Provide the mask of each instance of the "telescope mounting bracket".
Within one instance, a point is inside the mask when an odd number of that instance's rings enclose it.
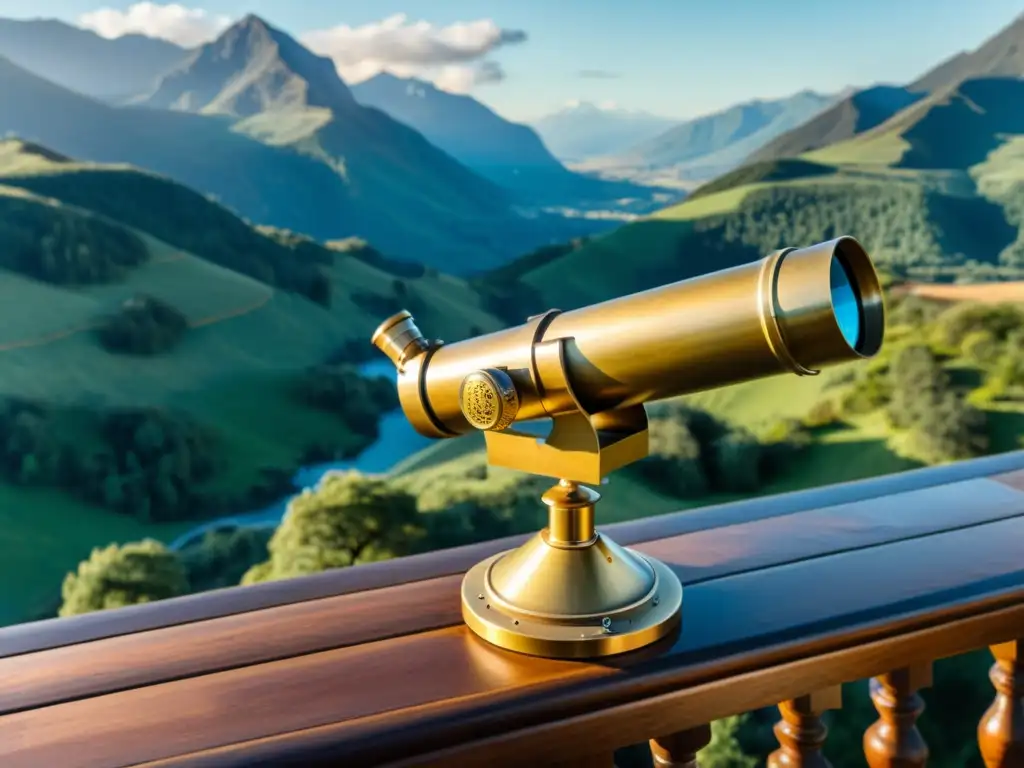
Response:
[[[533,343],[529,375],[545,409],[551,416],[551,428],[545,438],[508,426],[514,421],[520,400],[507,369],[491,369],[475,372],[466,377],[460,395],[460,404],[464,414],[473,426],[484,429],[488,463],[527,473],[598,484],[613,471],[648,456],[648,418],[643,404],[597,413],[589,413],[573,390],[566,364],[566,348],[573,340],[570,336]],[[481,410],[473,402],[474,387],[485,387],[484,400],[488,407]]]

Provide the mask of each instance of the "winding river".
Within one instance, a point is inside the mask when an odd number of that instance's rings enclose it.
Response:
[[[400,408],[384,415],[379,426],[379,438],[354,459],[307,466],[300,469],[292,480],[296,491],[266,507],[248,512],[237,513],[206,521],[183,534],[169,544],[172,549],[178,549],[201,538],[207,531],[232,527],[277,527],[286,511],[288,501],[297,493],[306,488],[314,487],[327,472],[352,469],[368,474],[380,474],[388,472],[394,465],[429,445],[432,441],[414,431]],[[363,376],[383,376],[394,382],[396,369],[388,358],[364,363],[358,367]]]

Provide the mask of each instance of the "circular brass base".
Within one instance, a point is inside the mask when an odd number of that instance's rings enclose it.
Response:
[[[517,652],[550,658],[593,658],[632,651],[652,644],[675,630],[681,621],[682,587],[676,575],[663,563],[617,545],[598,534],[594,543],[585,547],[555,550],[542,535],[522,548],[494,556],[478,564],[468,571],[462,583],[462,613],[465,622],[474,633],[496,646]],[[555,559],[570,560],[575,564],[607,563],[609,580],[589,566],[589,585],[578,580],[568,585],[545,577],[534,556],[531,569],[525,562],[511,574],[502,571],[501,561],[507,557],[506,566],[515,562],[530,549],[551,551]],[[620,574],[624,576],[627,570],[650,586],[638,598],[625,601],[609,599],[604,610],[594,611],[603,591],[611,598]],[[502,599],[510,590],[495,589],[495,572],[503,584],[515,583],[527,603],[526,595],[540,590],[548,595],[549,608],[542,613],[516,606],[514,598]],[[579,613],[581,591],[592,593],[581,601],[589,604],[586,613]],[[558,570],[574,570],[563,565]]]

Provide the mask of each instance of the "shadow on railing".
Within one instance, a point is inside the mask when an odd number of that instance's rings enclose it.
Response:
[[[1024,767],[1024,452],[609,526],[616,540],[668,563],[684,584],[682,629],[676,636],[643,651],[596,660],[560,661],[515,654],[486,644],[461,624],[459,586],[464,570],[525,536],[273,583],[224,590],[106,612],[0,629],[0,762],[4,766],[231,766],[276,765],[413,766],[612,765],[615,749],[649,740],[656,766],[690,766],[709,738],[711,720],[783,702],[771,767],[821,765],[826,731],[820,714],[841,707],[840,684],[869,677],[878,720],[864,735],[864,752],[870,766],[924,766],[928,751],[915,726],[934,660],[989,646],[998,660],[991,673],[996,699],[979,726],[979,747],[988,768]]]

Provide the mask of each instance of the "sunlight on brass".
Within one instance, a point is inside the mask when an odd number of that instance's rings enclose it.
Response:
[[[518,394],[512,381],[506,372],[494,369],[473,372],[464,379],[460,388],[460,407],[468,422],[476,429],[500,431],[508,427],[515,420],[519,406]]]
[[[404,368],[405,361],[428,350],[429,345],[416,325],[411,314],[407,311],[403,310],[379,325],[371,338],[371,342],[389,357],[400,372]]]
[[[549,525],[520,548],[491,557],[466,573],[462,590],[464,620],[475,633],[501,648],[564,659],[601,656],[644,647],[679,628],[683,588],[671,570],[657,561],[621,547],[595,529],[594,513],[599,494],[581,483],[599,483],[613,471],[648,456],[648,426],[645,403],[777,374],[815,375],[825,365],[871,357],[881,348],[884,327],[882,290],[869,257],[856,240],[844,237],[801,249],[785,248],[753,263],[566,312],[555,310],[532,316],[522,325],[448,345],[425,340],[408,312],[398,313],[380,325],[371,341],[397,365],[399,397],[404,413],[418,432],[438,439],[483,430],[490,464],[561,479],[542,499],[549,508]],[[514,424],[550,418],[549,432],[542,437],[516,428]]]

